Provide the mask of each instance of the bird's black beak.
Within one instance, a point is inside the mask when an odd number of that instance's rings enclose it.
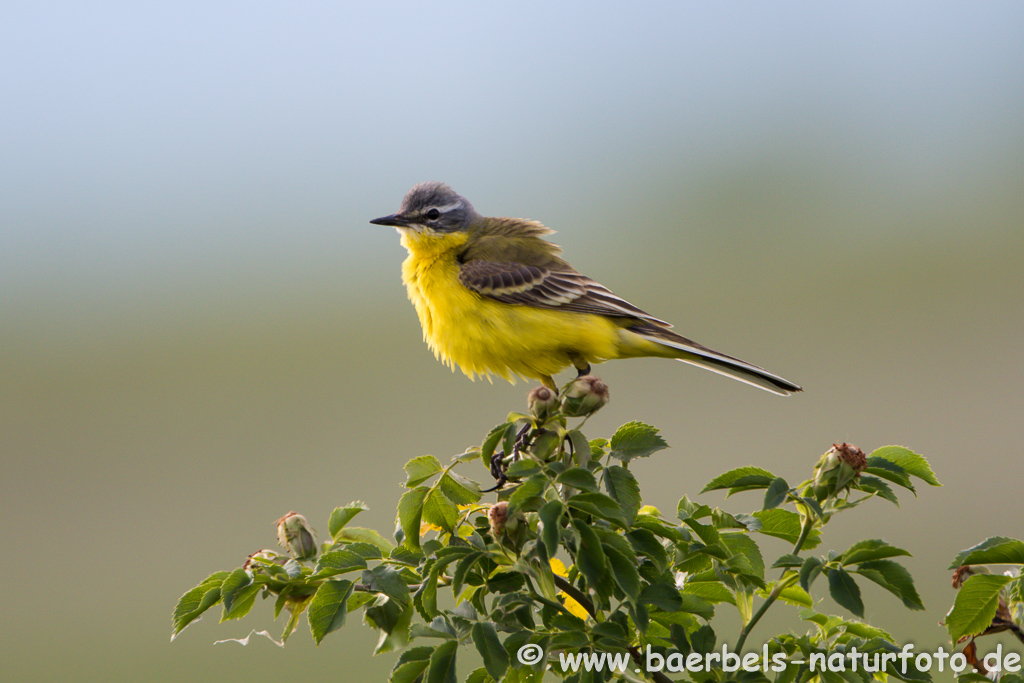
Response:
[[[368,221],[372,224],[396,227],[405,227],[410,225],[410,221],[398,214],[389,215]]]

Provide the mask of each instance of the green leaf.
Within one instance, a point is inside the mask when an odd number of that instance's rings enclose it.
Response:
[[[990,537],[984,541],[959,553],[949,567],[949,569],[955,569],[963,565],[1012,564],[1019,564],[1024,565],[1024,542],[1019,540],[1005,537]]]
[[[430,489],[421,486],[408,491],[401,497],[398,506],[399,523],[404,535],[403,545],[410,548],[416,549],[420,548],[420,532],[423,510],[423,503]]]
[[[439,486],[441,490],[448,499],[457,505],[465,505],[478,502],[482,496],[481,489],[477,483],[449,470],[441,478],[439,482]]]
[[[327,634],[340,628],[344,625],[347,614],[347,601],[353,590],[354,586],[353,582],[346,580],[329,580],[321,584],[308,607],[308,619],[312,636],[318,645]]]
[[[797,585],[791,585],[784,588],[779,592],[778,597],[782,601],[792,605],[809,608],[813,607],[814,602],[812,598],[804,589]],[[759,591],[759,596],[766,599],[776,584],[772,583],[767,586],[766,589]]]
[[[437,488],[433,488],[426,494],[422,508],[422,519],[432,525],[440,528],[449,533],[454,533],[459,517],[458,508]],[[417,536],[419,532],[417,528],[416,532]]]
[[[784,554],[777,559],[772,565],[772,568],[794,568],[802,566],[804,559],[797,555],[793,554]]]
[[[763,557],[757,544],[750,536],[744,533],[721,533],[721,542],[727,547],[731,554],[728,564],[731,568],[740,570],[744,574],[756,577],[762,581],[765,577],[765,567]]]
[[[910,556],[909,551],[890,545],[882,539],[870,539],[857,542],[844,552],[838,559],[844,565],[850,565],[868,561],[900,556]]]
[[[577,429],[567,431],[566,436],[571,444],[576,462],[581,466],[585,466],[590,460],[593,452],[584,434]]]
[[[367,565],[366,558],[353,550],[346,548],[324,552],[319,558],[313,573],[318,576],[331,576],[358,569],[365,569]]]
[[[571,486],[584,491],[598,491],[598,485],[594,475],[587,469],[580,467],[572,467],[559,474],[555,479],[557,483]]]
[[[372,529],[345,526],[335,535],[335,543],[344,542],[357,542],[369,544],[377,547],[383,555],[390,555],[395,546],[376,531]]]
[[[436,647],[430,658],[428,668],[425,675],[423,683],[457,683],[455,662],[458,645],[458,640],[447,641]]]
[[[892,482],[907,489],[916,494],[916,490],[910,477],[903,468],[896,464],[882,458],[868,458],[866,467],[864,471]]]
[[[1013,579],[1004,575],[978,574],[970,577],[965,581],[958,592],[953,606],[946,618],[945,624],[953,642],[958,642],[961,638],[979,635],[991,625],[998,607],[1000,590]]]
[[[784,478],[778,477],[771,482],[766,491],[763,506],[765,510],[776,508],[786,500],[790,487]]]
[[[714,649],[716,641],[716,636],[710,624],[706,624],[696,631],[690,637],[690,643],[693,651],[702,654],[706,654],[710,652]]]
[[[638,511],[642,507],[642,502],[639,484],[631,472],[625,468],[615,464],[604,469],[603,479],[606,490],[611,497],[618,502],[625,515],[627,527],[632,525]]]
[[[473,641],[484,662],[485,667],[489,675],[496,680],[500,680],[508,669],[510,661],[508,654],[501,642],[493,623],[489,622],[478,622],[473,625],[471,633]]]
[[[802,524],[800,516],[796,513],[786,510],[777,508],[775,509],[758,511],[752,515],[761,522],[761,527],[757,532],[779,538],[795,544],[801,534]],[[819,529],[813,529],[809,534],[801,549],[806,550],[816,547],[820,542],[820,533]]]
[[[389,683],[415,683],[426,669],[429,664],[429,659],[434,650],[434,647],[423,646],[406,649],[393,668],[389,677]]]
[[[579,520],[572,520],[577,540],[576,564],[586,579],[591,588],[597,589],[605,572],[606,566],[606,560],[600,539],[596,533],[590,526]]]
[[[466,679],[465,683],[496,683],[495,679],[492,678],[484,667],[480,667],[473,670]]]
[[[223,581],[221,585],[221,597],[224,607],[224,614],[222,621],[229,619],[228,614],[234,611],[236,600],[240,598],[243,600],[249,597],[249,592],[244,589],[253,586],[253,577],[248,574],[244,569],[238,568],[231,572]],[[256,589],[260,588],[257,584]]]
[[[809,588],[813,581],[821,572],[823,568],[823,563],[821,558],[811,556],[805,559],[799,571],[799,583],[802,589],[809,592]]]
[[[422,581],[420,589],[414,594],[414,605],[424,619],[428,621],[433,619],[438,616],[437,599],[437,584],[440,571],[439,564],[435,562],[428,565],[430,568],[426,572]]]
[[[679,591],[674,585],[665,583],[653,583],[644,587],[639,595],[638,601],[643,604],[649,604],[665,612],[676,612],[680,610],[683,604],[683,601]]]
[[[506,471],[506,476],[511,480],[516,481],[530,477],[541,471],[542,467],[540,463],[532,459],[523,458],[510,464]]]
[[[542,495],[550,480],[542,473],[533,476],[519,484],[516,488],[510,495],[508,499],[510,516],[514,515],[517,511],[525,506],[529,501]]]
[[[404,469],[407,474],[407,480],[405,484],[406,488],[414,488],[439,473],[444,469],[438,459],[431,455],[423,455],[410,460],[405,464]]]
[[[646,529],[640,528],[635,528],[627,533],[627,538],[636,553],[647,557],[655,566],[658,572],[664,572],[669,566],[668,552],[654,533]]]
[[[923,610],[924,606],[915,588],[910,573],[900,564],[891,560],[872,560],[874,561],[861,562],[854,571],[878,584],[901,599],[906,607],[913,610]]]
[[[638,599],[640,592],[640,577],[635,562],[635,558],[632,559],[609,545],[605,544],[603,550],[614,580],[630,601],[634,602]]]
[[[569,507],[614,523],[621,527],[626,528],[630,527],[619,504],[612,498],[604,494],[593,492],[585,492],[572,496],[567,502]]]
[[[927,460],[922,456],[902,446],[883,446],[872,452],[869,457],[885,459],[903,468],[907,473],[920,479],[933,486],[942,486],[934,474]]]
[[[861,474],[859,478],[854,481],[853,487],[863,492],[873,493],[879,497],[889,501],[899,507],[899,503],[898,498],[895,493],[887,483],[877,477]]]
[[[408,585],[396,570],[386,565],[379,565],[362,573],[362,581],[371,592],[382,593],[386,595],[401,606],[407,605],[412,601]]]
[[[347,506],[335,508],[330,517],[328,526],[330,535],[332,539],[336,537],[339,531],[344,527],[358,514],[369,509],[367,505],[361,501],[353,501]]]
[[[701,493],[716,490],[729,488],[734,489],[730,494],[743,490],[769,487],[776,478],[774,474],[764,469],[751,466],[746,466],[731,470],[715,478],[705,486]]]
[[[187,626],[199,617],[208,609],[221,601],[221,585],[231,572],[225,571],[219,571],[210,575],[201,583],[181,596],[174,610],[172,618],[172,638],[178,634]]]
[[[722,583],[718,580],[693,580],[692,578],[683,585],[682,590],[683,594],[691,594],[701,598],[711,603],[723,603],[736,604],[736,599],[732,592]]]
[[[624,462],[628,462],[636,458],[648,456],[669,446],[658,433],[659,429],[638,421],[634,421],[622,425],[614,434],[610,443],[610,455]]]
[[[826,570],[829,581],[829,590],[832,597],[838,604],[844,607],[857,616],[863,618],[864,606],[860,594],[860,590],[850,574],[840,567]]]
[[[546,502],[539,510],[538,517],[541,527],[539,531],[539,535],[549,558],[554,558],[559,548],[560,534],[560,519],[565,506],[557,499]]]

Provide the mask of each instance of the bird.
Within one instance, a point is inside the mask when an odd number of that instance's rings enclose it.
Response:
[[[612,293],[609,289],[574,269],[562,257],[562,248],[544,238],[555,231],[534,220],[481,216],[469,201],[442,182],[425,182],[415,185],[404,197],[397,213],[370,220],[371,224],[395,227],[408,254],[402,266],[402,278],[419,319],[425,341],[436,357],[454,370],[456,365],[469,377],[496,375],[514,383],[517,378],[533,378],[557,393],[554,375],[572,365],[581,377],[591,373],[591,365],[608,360],[641,357],[669,358],[698,366],[784,397],[803,390],[800,386],[762,368],[701,345],[672,331],[672,326]]]

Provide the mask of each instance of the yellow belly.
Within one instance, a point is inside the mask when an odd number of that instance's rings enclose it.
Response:
[[[423,251],[403,234],[403,242],[411,252],[403,265],[403,280],[420,320],[425,340],[436,356],[451,366],[457,365],[468,376],[495,374],[513,382],[516,376],[535,378],[550,376],[571,365],[573,356],[595,363],[620,356],[620,328],[609,319],[597,315],[542,309],[519,305],[506,304],[485,298],[463,286],[458,279],[459,265],[455,257],[455,249]]]

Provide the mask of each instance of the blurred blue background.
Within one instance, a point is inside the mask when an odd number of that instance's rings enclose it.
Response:
[[[0,627],[5,672],[21,680],[212,680],[335,673],[345,679],[382,680],[394,658],[369,656],[376,638],[356,621],[315,649],[304,624],[284,651],[261,639],[247,647],[212,642],[265,627],[279,634],[268,604],[258,604],[248,619],[218,626],[212,613],[169,645],[170,612],[181,592],[274,541],[272,521],[291,508],[304,512],[323,533],[330,509],[358,498],[371,505],[361,522],[389,532],[406,459],[429,452],[446,460],[524,404],[528,386],[469,381],[433,361],[400,282],[398,237],[366,221],[393,211],[412,183],[445,180],[485,214],[535,218],[552,227],[573,265],[699,341],[804,384],[807,393],[785,400],[667,360],[627,361],[597,368],[612,389],[612,403],[588,425],[593,437],[635,418],[656,424],[673,448],[634,467],[649,501],[670,514],[680,494],[695,496],[709,478],[736,465],[756,464],[799,482],[831,442],[847,440],[866,449],[898,442],[928,456],[945,487],[905,496],[900,510],[882,502],[836,520],[827,546],[839,550],[860,537],[883,537],[916,553],[908,562],[929,610],[911,614],[880,589],[864,587],[868,617],[922,648],[945,643],[939,622],[954,599],[945,567],[956,551],[995,534],[1021,537],[1019,431],[1024,404],[1021,313],[1024,237],[1024,6],[1018,3],[350,3],[37,3],[7,7],[0,28],[0,344],[4,614]],[[736,511],[755,509],[760,498],[706,495],[696,499]]]

